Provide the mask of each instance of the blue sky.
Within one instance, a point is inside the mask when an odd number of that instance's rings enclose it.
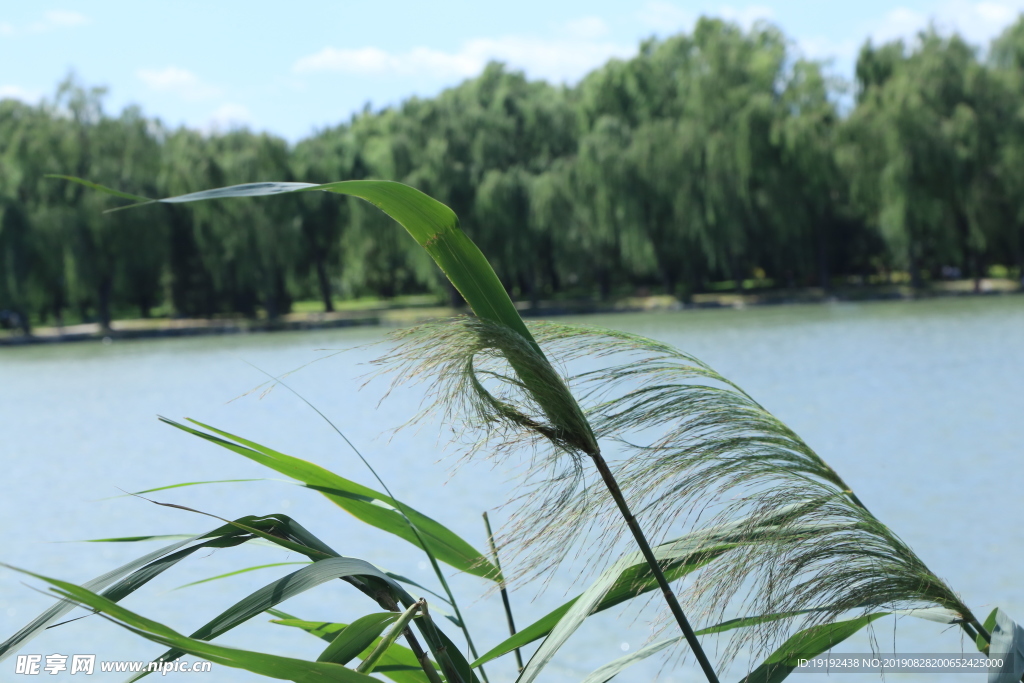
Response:
[[[368,102],[376,109],[414,95],[429,96],[478,73],[487,60],[498,59],[537,78],[570,83],[610,58],[632,55],[641,39],[689,30],[701,14],[728,18],[745,25],[762,18],[778,24],[803,55],[832,60],[836,72],[849,77],[857,50],[868,37],[878,42],[913,35],[933,21],[943,31],[956,30],[981,46],[1015,20],[1024,7],[1024,0],[906,0],[900,1],[762,0],[753,4],[659,0],[577,0],[494,3],[447,0],[377,3],[293,3],[221,0],[158,2],[87,2],[38,0],[0,3],[0,96],[34,101],[51,96],[57,83],[72,69],[85,84],[108,86],[107,110],[115,113],[131,102],[167,123],[209,130],[239,125],[271,131],[294,141],[319,128],[346,120]]]

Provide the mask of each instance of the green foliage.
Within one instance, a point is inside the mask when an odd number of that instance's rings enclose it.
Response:
[[[201,423],[194,423],[217,435],[208,434],[162,417],[164,422],[205,439],[303,483],[307,487],[320,492],[331,501],[363,522],[393,534],[422,548],[421,541],[434,556],[459,570],[483,577],[500,577],[500,572],[490,562],[464,540],[436,521],[381,493],[341,477],[313,463],[289,456]]]
[[[785,287],[832,284],[837,277],[908,272],[917,286],[956,273],[981,279],[994,265],[1010,276],[1024,272],[1024,31],[1018,23],[993,43],[987,63],[962,38],[925,32],[910,44],[865,45],[856,64],[856,105],[846,113],[836,104],[850,88],[819,63],[798,58],[779,29],[761,24],[746,31],[721,20],[700,19],[692,33],[644,42],[634,58],[610,61],[570,89],[532,81],[498,64],[431,99],[414,98],[382,111],[367,110],[290,146],[271,135],[243,130],[207,135],[185,129],[169,130],[130,107],[116,116],[103,111],[103,91],[66,80],[53,98],[34,107],[10,100],[0,101],[0,310],[10,311],[7,324],[112,318],[167,310],[177,316],[284,315],[296,299],[316,299],[329,311],[337,299],[425,294],[460,301],[422,251],[390,229],[378,211],[349,199],[318,193],[277,201],[217,203],[186,210],[173,204],[131,214],[102,214],[110,199],[44,179],[47,173],[81,176],[136,196],[179,196],[207,188],[267,180],[388,179],[411,185],[444,203],[460,217],[462,230],[489,255],[501,284],[513,297],[532,301],[561,296],[608,298],[628,289],[656,290],[684,298],[728,281],[737,287],[756,276]]]

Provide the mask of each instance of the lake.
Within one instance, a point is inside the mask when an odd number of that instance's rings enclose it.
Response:
[[[244,458],[161,424],[155,416],[190,417],[324,466],[365,485],[378,486],[337,435],[305,405],[285,390],[244,395],[266,379],[258,369],[279,375],[327,355],[317,349],[349,349],[294,373],[288,382],[335,422],[368,456],[398,498],[444,523],[482,550],[486,546],[481,511],[500,523],[514,483],[512,471],[485,464],[456,465],[438,442],[436,423],[392,434],[418,407],[423,393],[403,388],[378,405],[386,384],[379,380],[360,388],[387,330],[365,329],[10,348],[0,352],[0,449],[7,474],[0,482],[1,562],[81,583],[158,546],[151,544],[77,544],[69,541],[106,537],[205,532],[219,522],[120,494],[181,482],[277,476]],[[984,618],[995,605],[1024,621],[1024,497],[1019,493],[1024,471],[1024,298],[997,297],[590,316],[579,321],[657,337],[695,355],[729,377],[795,430],[834,467],[872,511],[895,531]],[[151,494],[156,499],[197,508],[226,518],[282,512],[292,516],[340,552],[435,586],[426,564],[402,541],[361,524],[313,492],[277,480],[178,488]],[[302,559],[271,547],[249,547],[199,553],[125,601],[126,606],[188,633],[247,593],[299,567],[285,565],[180,590],[177,586],[249,566]],[[541,680],[577,681],[607,660],[643,645],[650,632],[633,608],[594,616],[573,638]],[[94,616],[49,631],[22,649],[23,653],[99,654],[101,659],[148,659],[163,650]],[[873,634],[881,652],[971,652],[959,629],[908,618],[878,620]],[[473,577],[455,576],[452,581],[482,652],[507,636],[499,598]],[[225,644],[314,659],[324,644],[305,633],[259,619],[217,640]],[[283,604],[283,609],[305,619],[348,621],[374,606],[337,580]],[[7,638],[52,601],[29,587],[21,574],[0,569],[0,638]],[[553,578],[539,597],[528,587],[511,592],[518,625],[528,624],[585,587],[564,571]],[[514,681],[514,664],[509,656],[487,666],[492,681]],[[693,662],[684,669],[661,669],[662,681],[703,681]],[[216,665],[210,681],[267,680]],[[650,663],[622,675],[622,680],[651,680],[661,667]],[[869,651],[867,631],[843,645],[846,652]],[[983,680],[984,674],[927,676],[928,681]],[[90,681],[123,680],[125,674],[96,674]],[[847,675],[842,681],[877,680],[877,675]],[[14,672],[13,657],[0,664],[3,672]],[[722,680],[737,680],[742,672],[736,667]],[[926,680],[924,674],[895,679]]]

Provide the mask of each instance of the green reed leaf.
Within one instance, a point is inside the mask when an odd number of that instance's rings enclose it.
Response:
[[[103,590],[103,596],[116,602],[140,588],[161,573],[198,550],[206,548],[228,547],[248,541],[252,536],[232,523],[221,526],[205,534],[193,536],[154,551],[121,566],[83,584],[83,588],[92,591]],[[75,603],[61,601],[44,612],[9,638],[0,644],[0,661],[14,653],[26,643],[76,607]],[[273,517],[250,517],[237,519],[259,527],[271,528],[280,522]],[[129,539],[99,539],[120,542],[143,540],[159,537],[134,537]]]
[[[778,683],[783,680],[797,667],[799,659],[813,657],[832,648],[872,622],[891,613],[885,611],[861,616],[853,619],[812,626],[795,634],[786,641],[759,666],[752,672],[742,679],[741,683]]]
[[[196,640],[212,640],[263,612],[288,599],[334,579],[353,577],[364,580],[369,579],[398,589],[397,584],[370,563],[356,558],[335,557],[321,560],[266,585],[233,605],[188,636]],[[153,660],[159,662],[172,661],[185,653],[179,649],[172,649]]]
[[[308,661],[272,655],[213,644],[181,635],[164,624],[148,619],[126,609],[118,604],[80,586],[42,575],[3,565],[34,577],[55,587],[58,594],[67,599],[90,607],[106,615],[119,625],[136,634],[155,642],[173,647],[179,652],[192,654],[217,664],[243,669],[268,677],[300,683],[370,683],[376,679],[335,664]]]
[[[283,566],[299,565],[300,564],[307,565],[311,562],[284,562],[280,563],[273,563],[249,567],[204,579],[188,583],[178,587],[172,590],[178,590],[230,577],[257,570],[268,568]]]
[[[496,567],[467,542],[442,524],[406,505],[368,487],[355,483],[311,462],[290,456],[237,436],[193,420],[193,423],[216,434],[209,434],[166,418],[160,418],[165,423],[209,441],[301,482],[307,487],[320,492],[331,501],[363,522],[393,534],[420,548],[419,542],[408,521],[415,524],[429,550],[438,559],[462,571],[484,578],[494,579],[501,576]]]
[[[374,645],[387,626],[394,623],[399,618],[400,614],[396,612],[387,612],[365,615],[360,617],[341,630],[335,633],[327,648],[322,652],[317,661],[333,662],[342,665],[346,664]]]

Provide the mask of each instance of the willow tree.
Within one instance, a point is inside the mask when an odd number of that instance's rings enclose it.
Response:
[[[957,36],[943,37],[931,31],[922,33],[910,53],[901,42],[877,49],[868,44],[862,50],[858,66],[860,101],[847,123],[849,149],[844,152],[848,171],[864,211],[885,238],[896,265],[909,269],[914,286],[922,284],[922,271],[950,263],[980,278],[987,236],[999,221],[999,213],[993,210],[998,190],[996,170],[1000,109],[998,84],[979,66],[974,49]]]

